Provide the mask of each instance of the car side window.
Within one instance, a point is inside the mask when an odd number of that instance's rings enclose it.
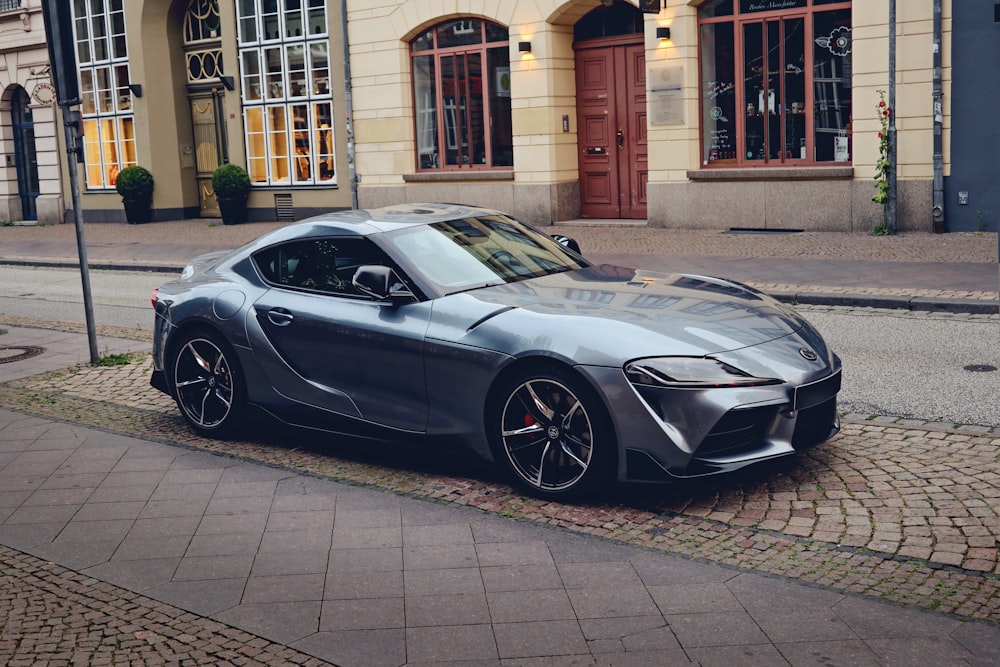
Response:
[[[367,238],[353,238],[327,237],[300,240],[269,247],[254,254],[253,259],[261,275],[266,282],[276,286],[319,292],[333,295],[360,298],[370,298],[353,287],[352,279],[358,267],[364,265],[376,265],[393,266],[385,254]]]

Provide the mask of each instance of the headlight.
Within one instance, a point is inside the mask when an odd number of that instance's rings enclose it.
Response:
[[[711,358],[683,357],[664,357],[637,360],[629,363],[624,368],[630,382],[641,385],[657,387],[696,388],[746,387],[780,384],[780,379],[754,377],[734,367]]]

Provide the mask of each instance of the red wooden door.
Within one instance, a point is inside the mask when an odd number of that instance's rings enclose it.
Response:
[[[590,45],[578,45],[576,55],[577,99],[577,118],[582,216],[600,218],[645,218],[647,214],[647,187],[648,175],[646,113],[645,51],[642,43],[609,44],[607,40],[601,40]]]

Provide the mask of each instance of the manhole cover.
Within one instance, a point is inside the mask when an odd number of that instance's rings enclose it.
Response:
[[[996,371],[997,367],[990,365],[982,364],[966,365],[964,369],[971,372],[989,372]]]
[[[44,352],[46,348],[35,346],[0,346],[0,363],[10,363],[19,361],[36,356]]]

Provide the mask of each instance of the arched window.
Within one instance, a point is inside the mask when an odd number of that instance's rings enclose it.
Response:
[[[247,167],[254,185],[336,185],[333,131],[333,106],[330,79],[330,49],[325,0],[237,0],[239,52],[247,152]]]
[[[513,166],[513,148],[511,123],[510,74],[508,32],[506,28],[481,19],[465,18],[439,23],[410,42],[415,116],[417,168],[423,170],[504,168]]]
[[[221,25],[218,0],[190,0],[184,21],[184,37],[185,53],[188,75],[188,83],[207,81],[217,82],[224,73],[221,48]]]
[[[85,0],[73,0],[74,34],[80,78],[81,113],[83,121],[85,180],[87,189],[109,189],[114,187],[117,174],[123,168],[136,164],[135,135],[123,6],[124,0],[109,0],[105,2],[89,2]]]
[[[851,163],[852,69],[851,2],[843,0],[709,0],[699,7],[700,42],[702,166],[801,166]]]

